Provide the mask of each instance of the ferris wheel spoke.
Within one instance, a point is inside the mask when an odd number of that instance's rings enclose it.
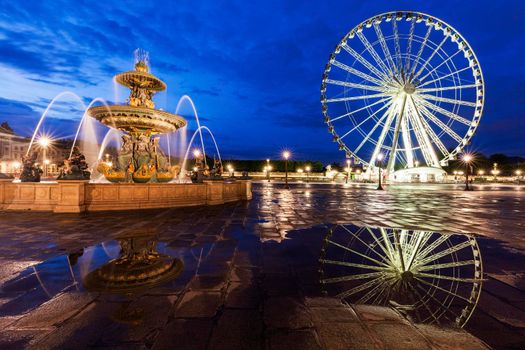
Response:
[[[342,266],[349,267],[361,268],[366,269],[380,271],[387,271],[392,269],[384,267],[370,265],[354,263],[352,263],[341,261],[322,259],[319,260],[319,261],[326,264]]]
[[[342,115],[337,117],[330,120],[332,122],[336,121],[345,117],[347,117],[361,111],[376,105],[387,101],[387,106],[388,105],[392,102],[387,100],[390,100],[390,98],[389,98],[385,98],[365,106],[358,109]]]
[[[392,251],[387,248],[389,247],[384,246],[379,240],[371,229],[367,227],[367,231],[368,231],[370,235],[376,243],[381,249],[386,256],[387,256],[390,261],[393,261],[393,258]]]
[[[443,155],[448,156],[449,152],[446,147],[442,142],[437,135],[424,118],[421,118],[421,122],[425,131],[430,137],[432,141],[439,149]]]
[[[427,85],[447,78],[456,74],[458,74],[464,71],[471,69],[472,68],[468,66],[450,73],[432,80],[425,82],[422,84],[418,85],[418,88],[420,88]]]
[[[460,105],[472,107],[476,107],[476,103],[472,102],[454,99],[446,98],[441,97],[432,95],[424,94],[419,94],[418,97],[419,97],[426,100],[431,100],[439,102],[443,102],[458,105]]]
[[[417,288],[423,292],[428,298],[428,299],[432,299],[437,305],[441,306],[441,311],[439,308],[435,311],[430,311],[431,315],[435,319],[437,323],[440,323],[439,319],[443,314],[445,312],[449,309],[449,305],[445,305],[442,301],[438,299],[432,294],[428,293],[428,290],[425,290],[420,284],[416,284],[416,288]],[[438,315],[438,313],[440,310],[442,314]]]
[[[405,71],[408,72],[410,68],[410,59],[414,34],[415,25],[416,19],[414,18],[416,17],[412,18],[411,23],[408,40],[406,53],[405,64]]]
[[[438,285],[430,283],[416,276],[415,279],[426,285],[441,291],[452,296],[462,300],[470,304],[474,304],[474,302],[458,294],[443,288]],[[428,295],[430,296],[430,294],[426,294]],[[442,306],[446,306],[444,305],[442,304]],[[432,295],[431,297],[434,298]]]
[[[358,37],[366,48],[368,52],[369,52],[383,72],[387,77],[391,75],[390,71],[387,66],[386,66],[368,40],[363,34],[364,33],[358,31],[357,34]]]
[[[428,136],[424,131],[423,123],[422,118],[417,108],[413,98],[409,96],[414,112],[413,119],[415,121],[416,129],[416,137],[417,137],[424,156],[426,160],[428,165],[431,166],[439,167],[439,162],[436,154],[434,148],[433,148]]]
[[[471,123],[472,122],[454,113],[444,109],[427,101],[423,99],[420,99],[421,104],[428,108],[440,113],[443,115],[448,117],[461,123],[465,125],[470,126]]]
[[[376,68],[369,62],[363,57],[353,49],[349,47],[345,42],[341,47],[358,61],[372,72],[379,78],[385,82],[389,80],[387,76]]]
[[[461,52],[463,52],[462,50],[458,50],[453,54],[449,56],[438,65],[428,72],[422,77],[418,80],[423,81],[424,81],[425,78],[434,72],[442,66],[448,62]]]
[[[398,20],[394,19],[392,21],[395,50],[397,69],[398,72],[401,71],[402,65],[401,53],[399,39],[398,29],[397,25],[397,21]]]
[[[339,68],[355,75],[361,78],[370,82],[375,83],[379,86],[384,86],[385,84],[383,81],[373,77],[352,67],[346,65],[336,60],[334,60],[331,64]]]
[[[480,86],[480,84],[469,84],[465,85],[451,86],[445,87],[427,88],[423,89],[419,89],[418,92],[422,93],[429,92],[438,92],[450,90],[463,89],[472,88],[476,88]]]
[[[391,54],[381,29],[378,23],[377,23],[375,24],[374,25],[374,29],[378,38],[384,55],[387,59],[387,62],[390,67],[391,71],[395,71],[395,63],[393,62]]]
[[[342,226],[344,230],[345,230],[349,233],[356,239],[360,242],[366,247],[369,247],[371,251],[375,253],[378,256],[382,258],[387,267],[389,263],[388,258],[385,262],[385,258],[384,255],[378,253],[374,248],[370,246],[359,237],[359,235],[353,235],[354,234],[344,226]]]
[[[342,249],[350,252],[362,257],[379,265],[389,268],[389,266],[383,262],[356,251],[331,240],[327,240],[327,242]]]
[[[384,93],[381,93],[377,94],[348,97],[338,98],[327,99],[323,101],[326,103],[340,102],[347,101],[360,100],[364,99],[373,98],[392,97],[390,96],[392,95]]]
[[[380,92],[384,92],[387,90],[383,87],[366,85],[347,82],[343,81],[329,79],[325,79],[325,83],[341,86],[359,89],[375,91]]]
[[[397,115],[392,144],[392,147],[388,161],[386,169],[390,171],[394,169],[397,147],[399,136],[401,125],[401,123],[405,114],[405,109],[407,97],[407,94],[403,94],[403,99],[400,108],[399,112]]]
[[[458,282],[473,283],[479,283],[480,281],[479,279],[473,278],[464,278],[448,276],[439,274],[423,273],[418,272],[413,274],[415,275],[413,276],[420,277],[434,278],[436,279],[450,281]]]
[[[385,108],[389,106],[392,102],[390,101],[387,103],[379,109],[355,126],[350,130],[340,137],[340,139],[342,139],[357,129],[366,122],[372,118],[379,112],[383,110]]]
[[[416,241],[414,245],[411,244],[411,248],[407,262],[407,270],[410,270],[412,266],[414,259],[423,243],[426,237],[426,232],[421,232],[421,233],[416,239]]]
[[[434,241],[427,246],[420,252],[416,258],[416,260],[418,256],[421,260],[422,259],[424,258],[439,246],[443,243],[447,241],[449,237],[445,235],[443,235],[439,237]],[[429,236],[425,243],[426,245],[426,243],[430,237]]]
[[[417,261],[416,262],[415,266],[420,266],[425,265],[440,258],[452,253],[459,251],[463,249],[471,246],[471,242],[470,241],[466,241],[462,243],[457,245],[452,246],[438,253],[428,256],[427,257]]]
[[[458,261],[450,263],[446,263],[422,266],[417,269],[417,271],[424,271],[435,270],[451,268],[462,266],[473,265],[477,264],[475,260],[465,260],[463,261]]]
[[[411,136],[409,130],[409,118],[405,118],[402,122],[402,132],[401,130],[402,135],[404,148],[408,166],[413,168],[414,164],[414,153],[413,155]]]
[[[383,272],[370,272],[372,273],[355,274],[346,276],[336,277],[327,278],[321,279],[321,282],[326,284],[327,283],[334,283],[350,281],[354,280],[358,280],[374,278],[379,277],[383,275]]]
[[[425,107],[420,104],[418,104],[418,108],[420,108],[421,112],[430,120],[442,130],[451,137],[457,142],[460,143],[462,142],[462,138],[454,131],[447,125],[440,120],[440,119],[435,116]]]
[[[361,284],[348,290],[343,292],[336,295],[337,298],[343,299],[365,290],[374,286],[374,285],[378,285],[380,286],[384,279],[384,277],[379,277],[366,282]]]
[[[435,314],[435,312],[431,310],[430,306],[427,303],[427,299],[426,301],[424,297],[417,289],[417,287],[414,287],[413,290],[414,294],[418,297],[418,299],[425,308],[430,316],[435,320],[433,321],[439,324],[439,319]],[[427,294],[426,292],[423,288],[423,290],[425,293],[426,296]],[[439,304],[441,304],[440,301]]]
[[[376,298],[383,293],[389,284],[387,280],[392,278],[394,277],[389,277],[391,278],[384,279],[386,278],[380,279],[379,283],[376,283],[375,286],[371,289],[356,302],[355,304],[364,304],[372,298],[372,297],[376,296]]]
[[[382,121],[387,117],[386,124],[390,124],[391,122],[392,109],[395,104],[393,103],[387,110],[370,131],[354,151],[354,154],[357,154],[359,151],[370,138],[371,136],[374,132],[380,125]],[[373,160],[377,154],[374,156],[373,154]]]
[[[424,63],[419,69],[415,75],[414,74],[414,79],[416,79],[423,71],[425,67],[429,64],[432,59],[439,51],[446,41],[448,37],[446,36],[445,36],[432,53]]]
[[[429,25],[426,33],[419,49],[415,61],[414,59],[414,64],[412,68],[411,75],[413,76],[415,73],[416,68],[419,61],[421,57],[423,51],[426,46],[427,42],[432,30],[432,25]]]

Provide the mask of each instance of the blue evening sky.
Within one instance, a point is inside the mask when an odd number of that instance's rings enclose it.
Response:
[[[113,88],[112,75],[133,68],[133,50],[139,47],[149,51],[152,72],[168,83],[168,91],[156,97],[157,106],[173,112],[180,96],[187,94],[194,100],[203,121],[214,133],[225,158],[275,158],[283,148],[291,149],[296,158],[341,161],[344,157],[326,129],[320,109],[319,90],[323,70],[329,55],[340,39],[359,22],[379,13],[394,10],[417,10],[438,17],[456,28],[471,43],[484,71],[486,86],[485,112],[470,148],[489,154],[497,152],[525,156],[525,39],[525,1],[391,1],[329,1],[87,1],[27,1],[0,1],[0,121],[8,120],[19,133],[29,135],[40,115],[54,96],[66,89],[77,94],[87,103],[94,97],[123,102],[127,96],[125,90]],[[62,136],[71,136],[82,114],[73,100],[67,98],[49,115],[53,118],[46,121],[45,129]],[[195,129],[195,122],[190,118],[190,129]]]

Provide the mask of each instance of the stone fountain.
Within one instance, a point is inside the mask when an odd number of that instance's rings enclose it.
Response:
[[[159,135],[175,132],[176,130],[185,126],[187,122],[182,116],[156,109],[152,98],[154,94],[166,89],[166,84],[149,72],[148,59],[148,54],[137,49],[134,70],[115,75],[116,82],[131,89],[127,105],[98,106],[89,108],[87,112],[90,116],[109,127],[123,131],[122,145],[115,162],[101,162],[97,168],[110,182],[134,182],[138,183],[155,182],[170,182],[180,169],[176,166],[171,166],[170,162],[159,147]]]

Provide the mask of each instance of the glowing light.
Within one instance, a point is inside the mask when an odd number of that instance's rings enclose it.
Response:
[[[48,159],[46,159],[43,161],[45,165],[49,165],[50,164],[50,160]]]
[[[289,151],[284,151],[282,154],[283,158],[287,160],[288,158],[289,160],[290,155],[291,155]]]
[[[467,153],[467,154],[464,155],[463,158],[462,158],[465,163],[469,163],[470,162],[473,160],[473,156],[472,155]]]
[[[479,170],[478,173],[478,175],[484,175],[485,171],[484,173],[484,170]]]
[[[515,171],[516,175],[520,176],[522,173],[523,172],[519,169]]]
[[[113,163],[111,162],[107,162],[107,165],[110,167],[114,166],[113,165]]]
[[[202,152],[198,149],[195,149],[193,152],[193,154],[195,158],[200,157],[201,153]]]
[[[49,137],[45,136],[41,136],[37,141],[40,146],[46,148],[51,144],[51,139]]]
[[[382,161],[384,156],[382,155],[384,154],[380,153],[377,155],[377,160],[380,161]]]
[[[195,172],[199,171],[198,170],[198,167],[194,167],[193,170]]]
[[[297,169],[298,174],[299,173],[303,173],[303,169]]]
[[[306,166],[305,170],[307,171],[305,172],[310,172],[311,169],[310,166]]]
[[[17,161],[14,161],[12,164],[13,167],[15,168],[19,168],[21,165],[21,163]]]

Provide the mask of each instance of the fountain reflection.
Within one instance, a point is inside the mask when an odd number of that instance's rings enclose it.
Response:
[[[352,304],[370,304],[393,307],[415,323],[432,323],[462,327],[466,324],[473,313],[478,302],[483,282],[483,265],[478,244],[474,236],[455,234],[447,235],[436,232],[400,229],[361,227],[350,225],[337,225],[329,230],[324,238],[320,256],[320,281],[325,292]]]

